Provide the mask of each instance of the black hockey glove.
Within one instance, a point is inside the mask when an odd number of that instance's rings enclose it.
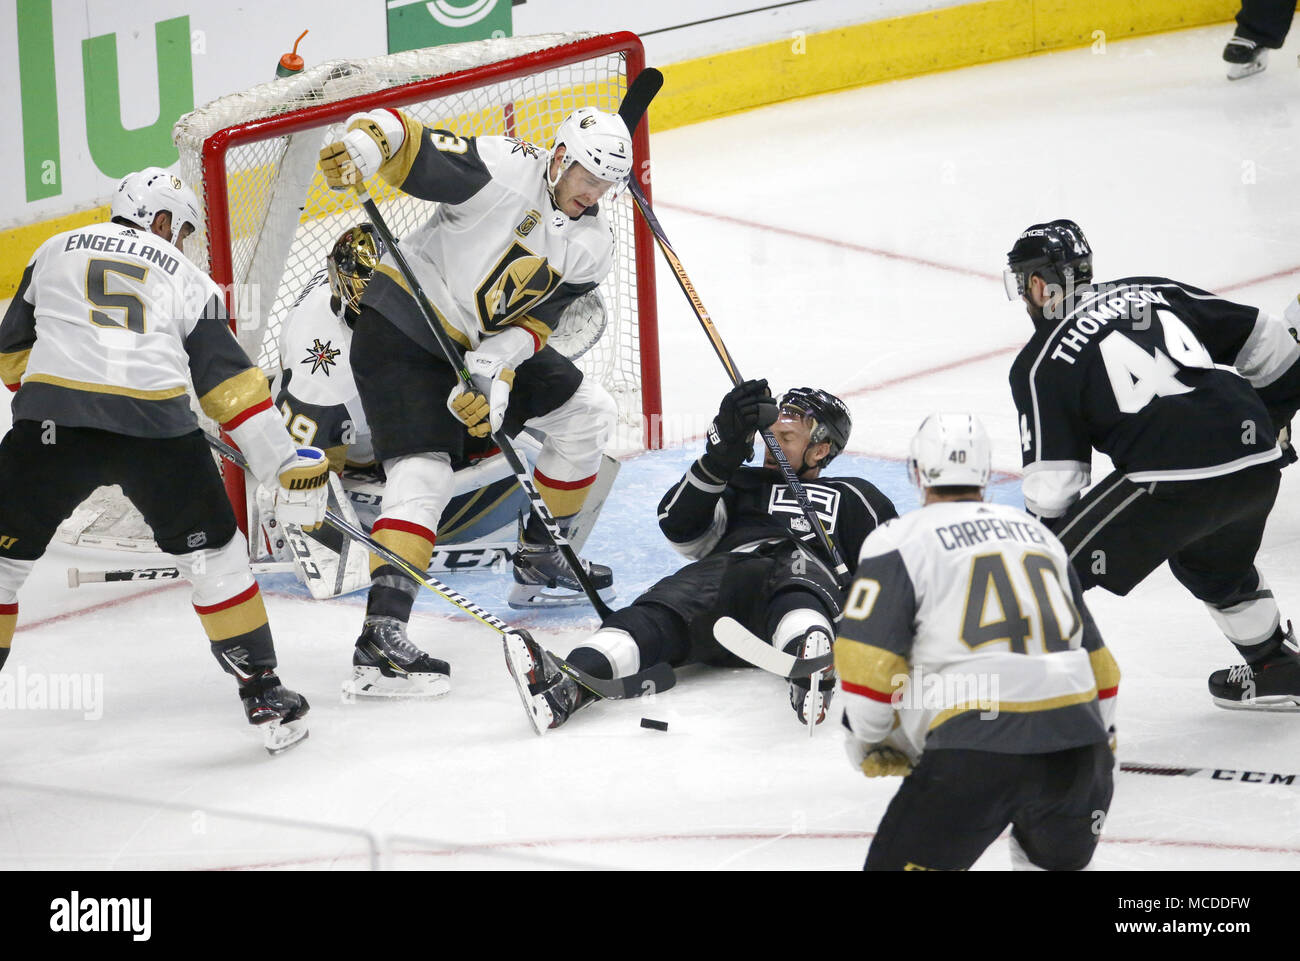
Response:
[[[736,386],[724,396],[718,412],[707,433],[706,457],[712,464],[729,472],[733,471],[751,457],[753,449],[753,438],[756,430],[767,428],[778,419],[779,410],[765,380],[750,380]]]

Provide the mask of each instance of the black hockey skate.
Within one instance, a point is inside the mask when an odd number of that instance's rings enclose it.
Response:
[[[519,544],[513,559],[514,583],[508,597],[508,604],[513,608],[524,609],[528,608],[568,606],[588,602],[585,593],[557,547],[552,544],[538,545],[527,542],[521,534]],[[601,599],[608,603],[615,599],[612,571],[609,567],[580,559],[582,566]]]
[[[352,677],[344,685],[344,695],[372,697],[439,697],[450,692],[450,668],[447,662],[427,655],[408,640],[405,623],[391,617],[375,617],[365,623],[354,652]]]
[[[832,668],[813,676],[819,677],[817,688],[813,690],[811,677],[795,678],[788,681],[791,705],[800,721],[810,728],[810,736],[814,727],[824,721],[836,684],[836,674]],[[831,639],[826,630],[820,627],[810,627],[804,635],[787,643],[784,649],[786,653],[802,658],[815,657],[829,653],[831,649]]]
[[[1300,656],[1296,652],[1296,635],[1289,629],[1280,639],[1281,649],[1253,665],[1243,664],[1214,672],[1207,681],[1215,705],[1228,709],[1268,711],[1300,711]]]
[[[308,737],[308,730],[302,718],[309,712],[309,704],[303,696],[283,686],[272,669],[266,668],[249,681],[240,685],[239,692],[249,723],[262,730],[266,750],[273,755],[279,754]]]
[[[1229,80],[1238,80],[1260,72],[1266,68],[1268,49],[1253,41],[1240,36],[1234,35],[1223,50],[1223,60],[1229,64],[1227,76]]]
[[[597,698],[560,670],[553,657],[524,630],[517,629],[505,634],[503,638],[506,662],[530,721],[539,736],[565,723],[572,714]]]

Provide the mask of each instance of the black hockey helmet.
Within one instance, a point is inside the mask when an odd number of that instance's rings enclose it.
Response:
[[[1092,252],[1087,240],[1078,224],[1068,219],[1059,219],[1052,222],[1032,225],[1023,232],[1007,255],[1008,265],[1004,272],[1004,284],[1009,299],[1016,300],[1025,294],[1029,278],[1037,273],[1048,283],[1054,284],[1067,291],[1092,281]]]
[[[807,387],[789,389],[779,400],[780,411],[792,411],[801,418],[810,420],[810,443],[814,445],[824,441],[830,443],[830,451],[820,463],[812,466],[824,469],[846,446],[852,427],[851,415],[847,406],[842,400],[826,391]]]
[[[359,310],[359,302],[365,287],[384,252],[383,242],[370,223],[362,222],[345,230],[338,238],[326,258],[330,287],[334,296],[354,314]]]

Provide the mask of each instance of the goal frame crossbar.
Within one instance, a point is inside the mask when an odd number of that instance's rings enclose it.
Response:
[[[637,35],[625,31],[584,38],[543,50],[329,103],[306,106],[274,116],[237,123],[214,132],[203,141],[200,160],[202,172],[209,265],[212,278],[224,290],[233,330],[239,329],[233,293],[234,267],[232,254],[227,159],[231,149],[265,139],[299,133],[341,121],[347,115],[380,107],[401,107],[427,101],[475,86],[508,81],[604,56],[623,55],[628,85],[645,66],[643,45]],[[662,447],[662,396],[659,373],[659,353],[654,264],[654,238],[643,218],[634,217],[635,273],[637,288],[637,325],[643,378],[641,384],[643,442],[648,450]],[[643,194],[650,196],[648,123],[641,123],[633,134],[633,175],[638,177]],[[223,467],[224,483],[232,504],[241,506],[247,502],[243,472]],[[245,511],[235,510],[241,526],[247,534]],[[225,212],[223,218],[210,215],[213,209]]]

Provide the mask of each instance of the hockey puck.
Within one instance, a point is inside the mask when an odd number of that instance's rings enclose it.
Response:
[[[668,731],[668,722],[661,721],[645,717],[641,717],[640,726],[644,728],[662,731]]]

